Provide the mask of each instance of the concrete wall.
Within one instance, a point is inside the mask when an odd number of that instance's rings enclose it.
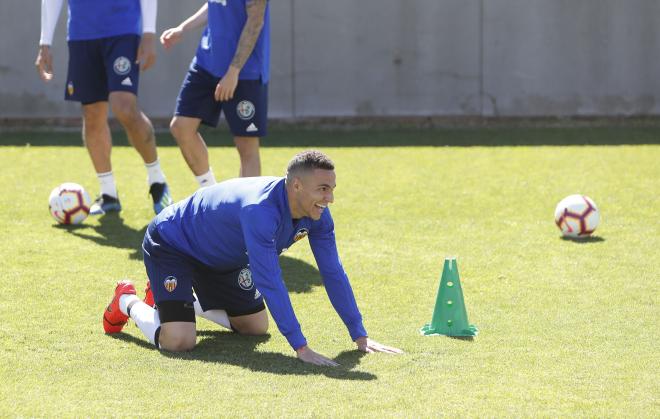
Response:
[[[270,86],[270,117],[426,115],[511,116],[562,115],[660,115],[660,5],[657,0],[334,0],[272,0],[272,78]],[[78,116],[80,106],[63,101],[66,68],[65,13],[61,16],[54,42],[56,78],[50,84],[41,83],[34,68],[40,25],[40,2],[36,0],[1,0],[0,5],[0,118]],[[171,115],[178,90],[200,35],[195,33],[169,53],[160,48],[157,66],[141,76],[140,103],[150,116],[165,117]],[[158,30],[176,25],[203,4],[199,1],[159,0]]]

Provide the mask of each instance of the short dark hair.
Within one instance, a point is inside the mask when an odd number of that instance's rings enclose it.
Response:
[[[294,176],[300,173],[315,170],[313,169],[334,170],[334,164],[328,156],[317,150],[305,150],[295,155],[290,161],[287,168],[287,173],[286,175],[287,181],[291,181]]]

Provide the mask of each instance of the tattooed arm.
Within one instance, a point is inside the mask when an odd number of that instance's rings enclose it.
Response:
[[[252,53],[261,32],[264,22],[267,0],[247,0],[246,4],[247,20],[241,34],[235,54],[227,72],[216,86],[215,95],[216,100],[221,101],[230,100],[233,96],[238,80],[239,73]]]

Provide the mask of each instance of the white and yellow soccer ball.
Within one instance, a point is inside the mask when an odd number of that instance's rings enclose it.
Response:
[[[573,238],[585,238],[590,236],[595,230],[599,224],[600,218],[600,213],[594,201],[585,195],[576,194],[568,196],[560,201],[556,207],[554,215],[556,224],[562,232],[563,236]]]
[[[49,209],[50,213],[57,222],[61,224],[79,224],[85,220],[89,214],[91,203],[91,198],[82,186],[76,183],[66,182],[53,189],[49,197]]]

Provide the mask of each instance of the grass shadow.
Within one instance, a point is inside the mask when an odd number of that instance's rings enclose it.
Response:
[[[577,243],[582,244],[593,243],[604,242],[605,238],[598,236],[590,236],[582,238],[578,238],[562,236],[560,238],[564,241]]]
[[[301,260],[285,256],[281,256],[279,259],[283,278],[288,290],[295,293],[306,293],[311,291],[314,287],[321,286],[322,284],[320,273],[316,267],[308,263]]]
[[[360,363],[360,359],[366,354],[356,350],[343,352],[333,359],[341,365],[337,367],[325,367],[307,364],[300,361],[295,356],[272,352],[262,352],[257,350],[258,346],[270,339],[270,335],[260,336],[243,336],[227,331],[213,331],[203,330],[197,332],[198,342],[194,350],[183,353],[177,353],[161,351],[162,355],[169,358],[226,364],[238,366],[256,372],[265,372],[280,375],[323,375],[332,379],[365,381],[377,379],[374,374],[352,370]],[[123,333],[111,335],[114,339],[135,344],[143,348],[156,349],[145,340]]]
[[[109,213],[99,217],[99,225],[81,225],[80,228],[67,228],[68,232],[78,237],[95,242],[100,245],[132,250],[129,258],[137,260],[142,260],[142,252],[141,245],[146,231],[147,225],[138,230],[126,225],[118,213]],[[84,234],[84,228],[91,228],[99,235]]]

